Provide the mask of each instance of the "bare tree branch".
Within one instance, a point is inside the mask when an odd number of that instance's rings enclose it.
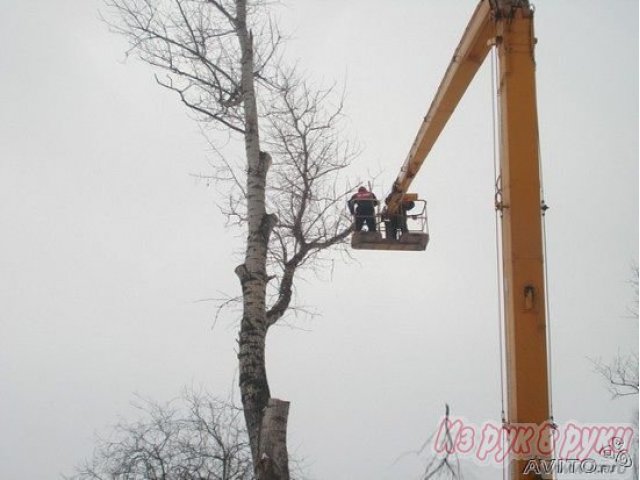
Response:
[[[75,474],[68,480],[126,480],[135,478],[173,480],[194,479],[253,480],[253,471],[248,436],[242,424],[242,411],[233,405],[207,394],[186,391],[179,399],[163,404],[140,398],[136,407],[141,412],[141,418],[135,421],[117,423],[108,437],[98,438],[93,457],[77,468]]]
[[[342,184],[341,175],[359,151],[344,136],[343,116],[344,92],[336,93],[334,88],[316,88],[294,68],[286,68],[279,50],[284,38],[262,0],[104,0],[116,19],[110,22],[111,28],[129,39],[129,51],[162,73],[156,76],[157,83],[175,94],[196,118],[216,130],[211,140],[215,168],[211,176],[199,176],[215,184],[220,190],[219,208],[230,225],[239,226],[245,238],[243,263],[235,269],[242,291],[241,297],[234,294],[218,303],[217,320],[222,308],[243,300],[238,340],[239,380],[256,480],[290,480],[285,439],[287,402],[271,398],[264,359],[267,330],[290,312],[302,311],[295,301],[295,283],[305,269],[318,274],[326,264],[329,250],[341,251],[351,230],[351,220],[345,209],[347,189],[337,187]],[[226,134],[224,151],[215,134],[220,131]],[[159,474],[166,475],[166,469],[162,463]]]
[[[602,359],[590,359],[595,371],[605,379],[607,383],[608,389],[614,398],[632,395],[638,395],[639,391],[639,375],[638,371],[639,361],[637,352],[633,352],[625,355],[619,354],[609,363],[602,362]],[[638,288],[639,282],[638,272],[639,272],[637,263],[634,263],[631,268],[631,278],[629,282],[633,289],[633,301],[632,305],[629,309],[632,319],[637,322],[638,320],[638,298],[639,292]]]
[[[638,357],[637,353],[633,353],[626,355],[619,355],[614,358],[611,363],[604,363],[601,359],[591,360],[595,372],[602,376],[606,380],[608,389],[614,398],[632,395],[638,395],[639,391],[638,364]]]
[[[432,451],[427,457],[425,467],[420,478],[422,480],[437,480],[441,479],[450,480],[459,480],[463,479],[459,460],[455,451],[455,447],[450,428],[450,409],[448,403],[445,407],[445,416],[441,423],[441,428],[444,427],[444,434],[440,445],[434,445],[440,438],[441,432],[437,431],[430,434],[426,441],[421,445],[419,449],[405,453],[398,458],[395,463],[408,455],[422,456],[428,450]],[[434,452],[443,452],[441,453],[432,453]]]

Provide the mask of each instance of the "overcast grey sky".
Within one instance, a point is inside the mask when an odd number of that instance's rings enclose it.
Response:
[[[232,253],[242,242],[224,227],[213,191],[189,175],[207,171],[207,147],[198,126],[172,95],[156,86],[150,69],[137,61],[123,62],[125,43],[98,20],[99,0],[30,1],[2,0],[0,12],[0,314],[0,477],[7,480],[56,478],[91,453],[94,432],[134,413],[130,405],[134,392],[163,401],[175,397],[186,384],[224,394],[235,388],[234,317],[224,317],[212,330],[214,305],[200,300],[238,291]],[[292,400],[290,451],[308,460],[309,475],[317,479],[410,479],[418,476],[421,460],[412,456],[393,463],[401,454],[421,446],[449,401],[454,413],[477,423],[501,417],[494,221],[490,68],[485,64],[412,187],[429,200],[431,243],[425,253],[356,252],[354,263],[338,259],[321,281],[309,277],[297,293],[321,315],[298,323],[304,330],[277,328],[269,337],[268,364],[273,396]],[[553,407],[556,421],[608,422],[630,420],[637,399],[611,400],[602,381],[592,372],[588,358],[637,351],[638,323],[627,316],[633,294],[628,282],[638,250],[638,3],[633,0],[594,1],[538,0],[536,12],[539,118],[546,199],[552,343]],[[475,5],[475,0],[338,1],[300,0],[280,9],[281,23],[294,34],[288,50],[315,79],[346,81],[348,116],[364,152],[351,171],[361,177],[376,173],[376,192],[384,193],[396,175]],[[501,478],[499,470],[468,467],[466,478]]]

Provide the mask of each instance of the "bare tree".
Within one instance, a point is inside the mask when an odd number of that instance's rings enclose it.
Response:
[[[434,453],[428,460],[420,480],[434,480],[438,479],[453,480],[458,480],[462,479],[462,475],[460,463],[455,450],[455,443],[452,437],[449,420],[450,408],[447,403],[445,406],[445,416],[443,421],[444,429],[444,435],[438,448],[433,449],[442,453],[438,454]],[[422,450],[433,441],[438,441],[433,439],[434,433],[422,448]]]
[[[618,354],[611,362],[607,363],[600,359],[591,359],[595,371],[604,378],[607,383],[608,388],[614,398],[632,395],[638,395],[639,391],[638,362],[638,355],[636,351],[628,354]],[[629,282],[633,289],[634,297],[632,305],[628,309],[630,316],[634,321],[638,321],[639,270],[637,264],[632,265],[632,276]]]
[[[160,85],[174,92],[196,117],[223,136],[213,138],[218,164],[214,177],[230,185],[223,210],[229,221],[242,227],[246,236],[243,262],[235,270],[241,286],[242,315],[238,339],[239,379],[243,409],[249,436],[255,474],[257,480],[289,480],[286,438],[288,402],[272,398],[265,368],[265,348],[267,331],[293,307],[294,280],[302,267],[321,267],[324,253],[329,247],[343,245],[352,227],[343,207],[346,188],[339,188],[338,177],[356,152],[339,134],[342,115],[342,97],[329,90],[314,89],[292,68],[285,68],[279,49],[283,38],[269,13],[267,2],[258,0],[106,0],[111,27],[129,39],[130,51],[160,71],[156,78]],[[228,141],[243,144],[242,160],[236,163],[219,146]]]
[[[145,400],[138,407],[143,415],[141,419],[130,423],[122,422],[116,425],[108,438],[99,438],[92,459],[84,463],[69,480],[150,480],[154,479],[173,480],[250,480],[254,478],[248,437],[242,421],[242,410],[209,395],[190,392],[185,394],[179,399],[163,405]]]
[[[405,453],[398,458],[396,462],[409,455],[423,456],[426,453],[424,469],[420,476],[420,480],[462,480],[463,477],[460,462],[456,450],[456,445],[450,427],[450,408],[448,404],[445,404],[445,415],[439,426],[437,431],[433,432],[421,446],[418,450]]]
[[[626,354],[618,354],[608,363],[600,359],[591,359],[595,372],[599,374],[606,382],[609,391],[614,399],[627,396],[634,396],[639,394],[639,361],[637,352],[633,352]],[[637,322],[639,317],[638,304],[639,306],[639,268],[636,262],[632,267],[632,275],[629,282],[633,289],[634,298],[632,304],[628,309],[631,318]],[[639,476],[638,453],[638,410],[634,411],[633,421],[635,432],[633,442],[629,449],[632,457],[633,473],[633,478],[637,480]]]
[[[614,398],[632,395],[638,395],[639,390],[638,367],[638,357],[637,353],[631,353],[626,355],[617,355],[610,363],[606,363],[601,360],[591,360],[594,366],[594,370],[606,380],[608,389]]]

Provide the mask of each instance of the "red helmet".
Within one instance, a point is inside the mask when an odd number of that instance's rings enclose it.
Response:
[[[362,186],[358,188],[358,193],[366,193],[368,192],[366,188],[363,186]]]

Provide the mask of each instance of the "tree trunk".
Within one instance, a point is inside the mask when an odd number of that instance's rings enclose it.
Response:
[[[245,149],[247,161],[247,201],[248,229],[247,246],[244,263],[236,268],[243,292],[243,314],[239,336],[239,380],[244,413],[250,440],[256,480],[289,480],[286,435],[288,403],[270,398],[265,363],[265,343],[268,326],[266,317],[267,251],[270,234],[277,221],[277,217],[266,213],[265,204],[266,175],[271,162],[270,155],[260,151],[258,115],[254,80],[253,39],[246,23],[246,0],[237,0],[237,29],[242,54],[241,77],[245,130]]]
[[[261,431],[259,473],[258,478],[262,480],[278,480],[289,479],[288,461],[288,454],[286,444],[286,437],[289,402],[276,399],[269,399],[268,405],[264,412]]]

